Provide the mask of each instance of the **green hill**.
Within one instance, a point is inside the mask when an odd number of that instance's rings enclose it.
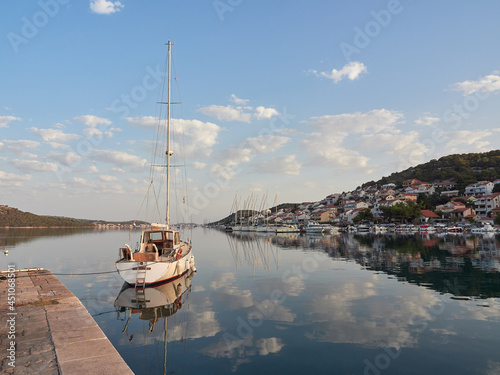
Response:
[[[0,205],[0,227],[85,227],[94,226],[93,222],[86,220],[76,219],[64,217],[46,216],[42,216],[27,212],[20,211],[18,209],[3,205]]]
[[[457,154],[445,156],[438,159],[434,159],[426,163],[412,167],[400,172],[394,173],[377,181],[370,181],[361,186],[375,185],[373,184],[381,185],[389,183],[394,183],[397,187],[401,187],[403,181],[410,179],[417,179],[422,181],[429,182],[448,180],[454,180],[456,184],[456,188],[461,191],[469,184],[484,180],[491,181],[500,178],[500,150],[494,150],[489,152],[481,153]]]

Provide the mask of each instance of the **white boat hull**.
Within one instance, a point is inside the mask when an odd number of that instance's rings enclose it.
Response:
[[[159,285],[176,279],[183,276],[185,274],[190,270],[195,271],[194,258],[189,251],[186,255],[177,260],[169,260],[161,261],[161,257],[159,261],[145,261],[141,262],[121,259],[115,263],[118,272],[125,282],[133,286],[137,283],[137,284],[142,286],[142,283],[138,284],[138,278],[144,267],[146,271],[144,283],[146,287]]]

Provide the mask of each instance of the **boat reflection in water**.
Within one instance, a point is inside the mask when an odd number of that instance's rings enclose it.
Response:
[[[133,316],[137,314],[139,320],[149,323],[148,332],[153,335],[157,323],[161,320],[164,321],[162,338],[151,337],[154,339],[163,341],[164,345],[164,350],[163,373],[167,373],[167,320],[183,308],[187,301],[191,288],[191,280],[196,272],[189,271],[185,275],[171,282],[155,287],[146,288],[131,286],[125,282],[115,301],[114,305],[117,311],[119,320],[125,320],[125,325],[122,331],[129,337],[130,342],[136,333],[139,337],[143,332],[142,328],[135,332],[129,332],[129,327]],[[145,341],[150,341],[150,338],[144,337]],[[122,314],[125,314],[125,319],[122,318]]]

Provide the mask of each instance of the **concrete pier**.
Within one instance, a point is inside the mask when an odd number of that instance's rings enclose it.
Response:
[[[0,272],[0,348],[2,355],[0,355],[0,374],[60,374],[64,375],[117,374],[133,374],[129,367],[110,342],[81,302],[48,270],[22,270],[14,273],[16,277],[12,278],[13,272]],[[13,303],[12,295],[14,295],[15,303]]]

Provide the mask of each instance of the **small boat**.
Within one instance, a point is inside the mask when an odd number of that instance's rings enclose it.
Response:
[[[307,233],[319,233],[330,232],[332,231],[332,227],[330,225],[326,224],[320,224],[316,222],[312,221],[310,221],[305,227],[306,234]]]
[[[143,230],[134,252],[128,243],[119,249],[119,258],[115,263],[116,269],[125,282],[132,286],[145,288],[163,284],[181,277],[189,271],[196,271],[191,243],[180,240],[180,231],[170,229],[170,220],[169,188],[170,158],[173,154],[170,148],[170,82],[171,48],[172,43],[168,41],[168,102],[163,104],[168,104],[167,115],[167,125],[166,165],[160,165],[166,168],[166,224],[151,224],[151,229]],[[157,123],[160,128],[165,125]],[[155,167],[159,165],[151,165]]]
[[[487,223],[484,223],[482,227],[477,228],[473,228],[471,229],[471,233],[480,233],[478,234],[487,233],[492,233],[496,232],[496,230],[490,223],[486,222]]]
[[[300,231],[298,227],[295,225],[279,225],[275,227],[276,229],[276,233],[297,233]]]

